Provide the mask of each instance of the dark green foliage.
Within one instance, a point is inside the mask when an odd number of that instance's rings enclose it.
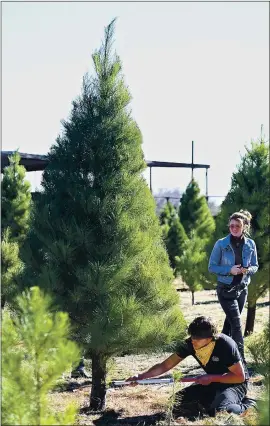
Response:
[[[175,258],[176,256],[181,257],[183,253],[183,248],[184,244],[187,239],[187,237],[184,229],[177,216],[172,220],[171,226],[170,226],[166,240],[166,244],[167,250],[169,257],[170,263],[172,268],[175,269],[176,265]]]
[[[205,197],[200,195],[200,190],[197,183],[193,178],[187,187],[185,192],[182,197],[179,209],[179,215],[180,221],[185,229],[186,233],[190,238],[192,231],[195,231],[198,236],[199,237],[206,240],[210,238],[215,229],[215,222],[212,216]]]
[[[175,208],[170,202],[167,202],[164,206],[160,213],[159,217],[162,231],[162,236],[165,243],[166,243],[167,236],[173,220],[177,215]]]
[[[19,247],[18,243],[10,239],[10,227],[4,230],[1,243],[1,307],[4,307],[5,302],[12,302],[13,297],[17,290],[17,284],[16,279],[22,270],[23,266],[21,261],[19,257]]]
[[[25,180],[26,172],[24,166],[19,165],[20,159],[18,152],[13,153],[9,158],[10,165],[4,169],[2,182],[1,183],[1,199],[2,205],[1,230],[2,236],[5,229],[10,228],[10,236],[11,240],[16,241],[20,244],[24,241],[29,227],[29,221],[31,197],[30,184],[29,182]]]
[[[237,170],[232,177],[231,188],[222,204],[220,213],[217,219],[217,229],[219,234],[219,238],[229,233],[228,228],[228,221],[231,214],[241,209],[248,210],[252,215],[252,232],[251,236],[255,241],[257,248],[259,264],[259,270],[251,279],[251,284],[249,285],[248,306],[254,310],[249,319],[249,315],[245,334],[252,332],[255,318],[255,309],[257,299],[263,295],[269,287],[269,188],[269,147],[264,141],[251,142],[251,148],[246,147],[246,153],[242,158]]]
[[[100,50],[93,55],[96,74],[94,78],[86,76],[83,81],[82,94],[74,103],[69,119],[63,122],[64,131],[49,152],[49,164],[44,173],[42,182],[43,192],[37,201],[33,221],[33,227],[28,240],[28,258],[32,260],[27,273],[39,278],[40,286],[50,291],[59,307],[68,312],[75,328],[74,336],[83,346],[92,359],[93,386],[90,406],[97,409],[103,408],[105,400],[104,387],[106,361],[110,356],[127,351],[153,350],[165,345],[182,336],[184,328],[184,321],[178,306],[178,296],[171,285],[173,277],[162,238],[160,225],[155,213],[155,202],[141,173],[146,166],[143,156],[141,133],[128,108],[131,98],[122,76],[120,58],[112,53],[113,22],[105,29],[105,41]]]
[[[182,247],[184,242],[187,238],[185,231],[182,225],[179,220],[175,207],[168,201],[161,212],[159,217],[161,226],[163,239],[165,243],[170,262],[171,267],[175,270],[175,256],[182,256]]]
[[[75,424],[76,408],[70,405],[64,412],[54,413],[48,404],[47,396],[63,373],[71,369],[72,364],[77,363],[80,355],[75,344],[67,339],[70,329],[68,315],[62,312],[53,313],[50,298],[42,294],[37,286],[28,291],[18,298],[17,312],[11,314],[5,307],[3,311],[2,336],[2,425],[68,425]]]

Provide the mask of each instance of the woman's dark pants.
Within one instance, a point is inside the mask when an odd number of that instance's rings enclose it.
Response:
[[[222,333],[223,333],[231,337],[237,344],[241,355],[244,361],[245,360],[244,353],[244,344],[241,323],[241,314],[243,310],[247,297],[247,288],[237,291],[235,297],[231,299],[226,298],[226,294],[218,285],[217,292],[218,298],[221,306],[226,315],[226,318],[223,327]]]
[[[177,393],[175,397],[175,403],[172,411],[174,416],[177,417],[181,416],[193,419],[203,414],[213,416],[215,416],[218,411],[226,411],[230,413],[239,414],[243,413],[247,408],[242,403],[247,391],[247,387],[246,383],[238,384],[231,384],[211,383],[206,386],[198,384],[194,384],[185,388]]]

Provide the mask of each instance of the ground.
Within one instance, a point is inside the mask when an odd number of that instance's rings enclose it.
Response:
[[[91,414],[87,409],[91,387],[91,380],[85,379],[71,379],[65,376],[57,390],[50,394],[50,399],[56,409],[62,411],[69,402],[77,403],[79,410],[77,425],[118,426],[138,425],[142,426],[151,425],[162,426],[183,424],[188,425],[256,425],[256,414],[253,409],[244,417],[227,414],[221,414],[214,419],[208,418],[191,422],[184,419],[172,420],[170,413],[170,400],[176,390],[180,389],[182,385],[160,385],[128,387],[114,389],[112,388],[107,391],[106,411],[102,413]],[[215,319],[221,332],[224,319],[224,314],[219,304],[214,290],[202,291],[195,293],[195,305],[191,306],[191,293],[182,288],[179,292],[181,308],[188,324],[195,317],[201,315],[208,315]],[[169,354],[140,355],[129,355],[114,358],[109,364],[108,380],[125,378],[134,373],[143,371],[163,359]],[[259,299],[257,305],[255,331],[259,332],[269,317],[269,294],[263,298]],[[194,374],[202,372],[193,358],[189,357],[173,370],[180,370],[183,375]],[[249,384],[248,396],[259,399],[264,389],[260,381]],[[242,315],[243,329],[246,316],[246,307]],[[160,421],[158,413],[165,413],[166,418]],[[247,360],[251,361],[247,352]],[[176,282],[176,288],[180,284]],[[89,365],[86,361],[89,370]]]

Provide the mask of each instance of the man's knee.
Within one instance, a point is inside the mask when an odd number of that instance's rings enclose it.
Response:
[[[210,408],[211,412],[212,410],[216,412],[223,411],[227,411],[227,407],[231,405],[232,405],[232,401],[223,393],[219,393],[215,398],[211,404]]]
[[[220,394],[216,396],[210,407],[210,415],[216,416],[214,415],[218,412],[225,411],[229,413],[239,414],[242,413],[242,409],[241,404],[237,404],[237,403],[232,401],[231,398],[228,398],[228,395],[224,395],[224,393],[220,393]]]
[[[213,417],[219,412],[224,412],[236,414],[241,414],[243,411],[241,405],[233,403],[229,403],[225,404],[221,404],[215,408],[211,408],[209,414],[209,415]]]

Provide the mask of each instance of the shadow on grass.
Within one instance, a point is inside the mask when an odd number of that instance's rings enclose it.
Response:
[[[219,301],[217,300],[206,300],[208,301],[195,302],[195,305],[205,305],[219,303]]]
[[[259,308],[264,307],[266,307],[270,305],[270,301],[266,301],[268,302],[264,302],[256,303],[256,307],[258,308],[259,306]]]
[[[123,425],[127,426],[130,425],[143,426],[147,426],[156,425],[158,421],[164,420],[166,416],[165,413],[158,413],[151,415],[132,416],[132,417],[119,418],[123,410],[117,412],[113,410],[104,411],[99,419],[93,420],[93,424],[97,426],[118,426]]]
[[[72,392],[77,389],[90,386],[92,383],[92,381],[90,380],[86,380],[82,382],[72,381],[71,381],[60,383],[55,387],[54,391],[57,392]]]

